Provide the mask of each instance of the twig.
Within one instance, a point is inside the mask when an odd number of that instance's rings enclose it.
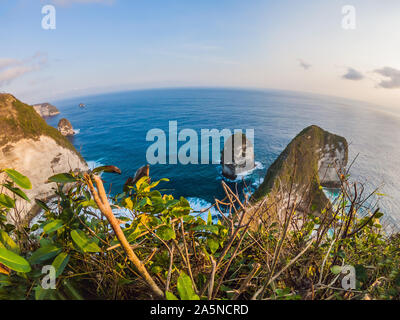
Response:
[[[96,203],[100,210],[107,219],[112,227],[118,239],[127,255],[129,260],[134,264],[140,274],[156,296],[159,298],[164,298],[164,293],[157,285],[153,279],[150,275],[145,267],[133,251],[112,211],[105,192],[104,186],[100,177],[95,175],[92,176],[96,184],[98,192],[96,190],[93,184],[91,177],[87,174],[85,174],[85,180],[89,188]]]
[[[261,265],[262,264],[257,263],[256,264],[250,273],[243,282],[239,289],[235,294],[232,299],[233,300],[237,300],[242,293],[247,288],[248,284],[258,271],[260,269]]]

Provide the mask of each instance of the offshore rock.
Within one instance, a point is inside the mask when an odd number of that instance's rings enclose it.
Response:
[[[67,118],[61,118],[58,124],[58,129],[63,136],[72,136],[76,133],[75,132],[72,125],[69,120],[65,119]]]
[[[221,156],[222,174],[227,178],[232,180],[236,179],[238,175],[245,173],[255,168],[254,152],[254,148],[252,143],[248,140],[245,134],[241,133],[236,133],[227,139],[224,146],[224,150],[222,151]]]

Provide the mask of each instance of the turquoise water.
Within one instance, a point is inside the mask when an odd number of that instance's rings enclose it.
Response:
[[[400,191],[398,185],[399,179],[400,152],[398,148],[400,140],[400,117],[383,113],[364,103],[329,97],[280,91],[262,90],[212,89],[196,89],[167,89],[135,91],[76,98],[53,102],[61,110],[61,115],[48,119],[50,125],[56,126],[61,117],[67,117],[79,133],[70,140],[91,164],[110,164],[118,166],[122,171],[122,176],[108,174],[104,176],[107,183],[112,184],[112,191],[119,192],[128,176],[134,174],[137,168],[146,164],[146,150],[153,143],[145,141],[148,130],[155,128],[163,129],[167,134],[169,121],[178,121],[178,131],[187,128],[194,129],[200,135],[200,129],[255,129],[254,145],[257,168],[245,177],[247,183],[253,191],[260,183],[268,167],[278,156],[295,135],[308,125],[315,124],[329,131],[346,137],[350,145],[350,160],[360,154],[352,169],[353,178],[365,183],[369,191],[383,184],[381,192],[389,195],[380,200],[379,206],[392,217],[400,222]],[[175,195],[188,197],[196,208],[200,208],[223,196],[221,170],[219,165],[196,165],[169,164],[151,166],[151,175],[153,180],[165,177],[169,177],[171,181],[160,186]],[[86,103],[86,108],[82,109],[78,107],[79,103]],[[178,147],[185,143],[180,141]]]

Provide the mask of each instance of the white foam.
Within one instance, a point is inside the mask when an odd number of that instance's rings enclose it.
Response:
[[[219,175],[217,178],[217,180],[221,180],[223,179],[229,181],[236,182],[240,182],[245,178],[251,176],[254,172],[256,170],[261,170],[265,168],[263,164],[261,162],[257,161],[255,161],[255,167],[252,169],[239,174],[237,176],[235,180],[232,180],[227,178],[222,175],[222,167],[220,164],[217,168]]]
[[[92,170],[98,167],[103,166],[105,165],[102,162],[102,160],[105,158],[100,158],[102,159],[94,160],[87,161],[87,164],[90,170]]]
[[[213,205],[209,202],[201,198],[193,197],[191,197],[187,198],[187,199],[191,207],[195,212],[194,214],[196,215],[200,212],[204,210],[206,210],[205,212],[200,213],[200,217],[201,216],[203,220],[207,221],[208,216],[208,212],[211,211],[211,215],[214,217],[219,215],[220,214],[218,210],[213,207],[208,210],[205,209],[207,209]]]

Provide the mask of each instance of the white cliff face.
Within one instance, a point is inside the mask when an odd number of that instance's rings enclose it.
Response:
[[[330,188],[338,188],[340,185],[340,172],[345,168],[347,164],[346,149],[343,143],[339,142],[338,146],[330,145],[325,145],[324,150],[319,150],[320,155],[320,159],[318,163],[318,171],[321,185]]]
[[[23,200],[17,199],[16,206],[22,218],[26,218],[35,205],[34,199],[37,198],[41,200],[45,200],[54,194],[52,188],[56,187],[54,183],[48,184],[46,182],[48,178],[56,174],[72,171],[83,171],[88,170],[87,164],[73,151],[62,147],[49,137],[43,135],[38,140],[24,139],[14,143],[10,143],[0,149],[0,168],[13,168],[29,178],[32,184],[32,190],[24,190],[31,201],[30,203]],[[11,221],[14,217],[10,217]]]

